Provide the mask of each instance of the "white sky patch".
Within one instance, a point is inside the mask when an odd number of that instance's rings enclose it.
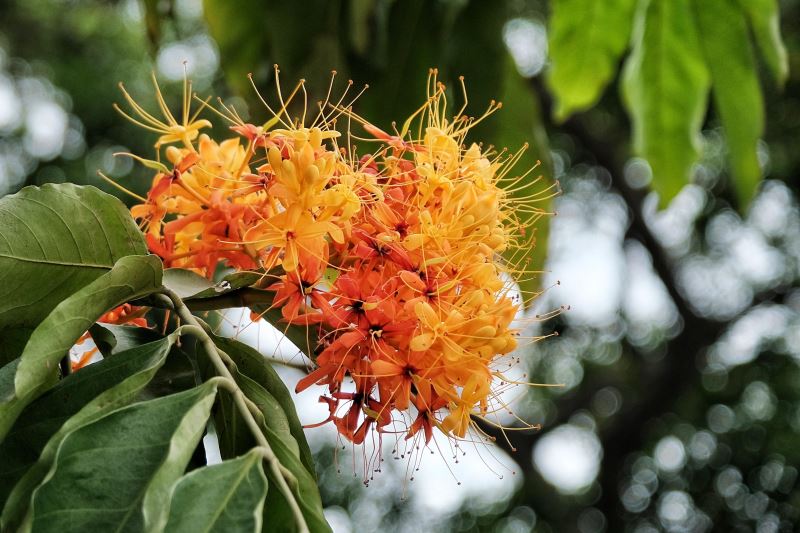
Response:
[[[678,318],[676,309],[659,277],[654,272],[651,258],[642,245],[636,241],[628,241],[625,246],[625,257],[627,265],[627,281],[623,301],[623,309],[628,320],[635,325],[665,329],[675,322]]]
[[[557,488],[561,492],[567,494],[575,494],[581,492],[591,485],[598,475],[602,453],[602,448],[599,440],[593,431],[571,424],[565,424],[550,431],[539,439],[533,451],[534,464],[545,480]]]
[[[622,301],[626,267],[622,247],[622,241],[627,223],[626,208],[619,198],[602,190],[599,184],[590,179],[576,179],[570,183],[570,190],[556,200],[557,216],[551,219],[550,234],[548,241],[548,259],[544,286],[550,286],[560,281],[560,285],[548,291],[537,308],[546,307],[554,308],[564,304],[570,307],[564,318],[573,324],[602,328],[615,323]]]
[[[676,253],[682,253],[688,250],[689,242],[693,233],[695,221],[705,207],[707,194],[703,188],[693,183],[685,186],[664,210],[658,210],[658,198],[654,192],[647,196],[643,210],[643,214],[646,221],[663,245]]]
[[[681,440],[671,434],[661,439],[656,446],[653,455],[658,468],[663,471],[673,473],[678,471],[686,464],[686,450]]]
[[[7,75],[0,74],[0,132],[4,133],[12,131],[20,126],[22,121],[21,103],[13,82]]]
[[[15,75],[12,70],[5,71],[5,53],[0,47],[0,196],[14,192],[24,183],[25,178],[35,171],[40,162],[49,161],[63,154],[68,136],[72,141],[72,156],[78,156],[82,151],[73,148],[83,146],[82,126],[77,118],[68,114],[71,103],[69,96],[55,87],[46,78],[32,75]],[[74,138],[77,133],[80,139]]]
[[[23,142],[26,151],[33,156],[41,160],[49,160],[55,158],[61,153],[67,131],[69,117],[65,110],[54,102],[41,99],[26,102],[25,131]]]
[[[564,246],[563,252],[556,255],[549,260],[547,285],[556,281],[560,281],[559,289],[551,291],[552,297],[562,301],[571,307],[566,318],[573,323],[601,327],[606,326],[613,322],[620,303],[622,286],[620,273],[625,267],[619,243],[600,232],[588,231],[573,235],[568,244]]]
[[[532,77],[539,73],[546,65],[548,50],[546,27],[541,23],[534,20],[519,18],[514,18],[506,23],[503,29],[503,39],[513,58],[520,74],[526,77]]]
[[[219,66],[219,55],[216,45],[207,35],[197,35],[185,40],[170,43],[162,47],[159,51],[156,62],[159,73],[169,80],[176,81],[183,80],[184,74],[194,81],[211,78],[216,72]]]
[[[719,342],[714,345],[711,351],[711,362],[721,364],[727,367],[733,367],[751,362],[758,356],[764,344],[782,336],[788,328],[791,317],[790,311],[782,306],[765,304],[751,310],[738,320],[728,329]]]

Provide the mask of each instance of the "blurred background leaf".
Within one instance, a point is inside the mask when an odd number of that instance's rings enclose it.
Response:
[[[691,0],[647,0],[641,4],[634,27],[633,50],[625,65],[625,101],[632,118],[634,150],[648,161],[652,170],[652,186],[659,193],[660,207],[666,207],[689,180],[691,167],[700,154],[700,131],[706,110],[709,75],[702,53],[692,13]]]
[[[616,72],[619,61],[627,47],[630,36],[636,0],[617,0],[601,3],[590,0],[554,0],[551,7],[549,42],[551,64],[548,79],[548,86],[556,97],[555,115],[558,120],[563,120],[575,112],[584,110],[597,102],[607,84],[611,82]]]
[[[712,80],[713,101],[724,128],[728,147],[732,179],[739,204],[744,210],[754,196],[761,177],[761,171],[757,155],[757,142],[763,136],[764,124],[763,100],[745,16],[737,4],[725,1],[710,0],[696,3],[694,7],[702,44]]]

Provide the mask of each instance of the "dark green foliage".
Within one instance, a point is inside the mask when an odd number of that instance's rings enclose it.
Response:
[[[35,285],[36,280],[60,277],[74,282],[69,295],[30,298],[27,290],[7,290],[6,309],[31,309],[23,322],[3,321],[9,328],[0,375],[0,523],[3,531],[182,531],[283,531],[297,528],[301,512],[311,531],[327,531],[310,451],[287,388],[260,354],[236,341],[214,336],[210,346],[195,342],[202,329],[176,329],[168,320],[166,337],[150,329],[94,323],[106,312],[130,301],[173,308],[165,294],[183,294],[188,300],[221,307],[262,278],[257,274],[231,274],[215,285],[191,273],[169,270],[164,275],[160,259],[146,254],[136,225],[117,200],[95,189],[68,185],[47,185],[1,200],[5,215],[15,221],[2,236],[8,251],[0,270],[7,280],[14,271]],[[60,375],[59,363],[88,329],[105,359],[73,374]],[[207,468],[201,441],[215,403],[218,420],[237,420],[236,428],[220,423],[215,430],[228,461]],[[219,366],[202,377],[197,362],[220,357],[216,350],[223,350],[242,370],[231,367],[237,382],[218,376]],[[231,400],[242,393],[258,411],[243,413]],[[247,428],[259,428],[267,442],[259,446]],[[56,264],[58,272],[24,270],[31,264],[40,269]],[[288,492],[267,491],[267,477],[276,488],[282,483]],[[287,498],[298,501],[298,515],[290,512]],[[31,211],[18,206],[22,200],[37,207]],[[246,426],[246,419],[257,415],[257,426]],[[203,484],[212,482],[214,490],[209,492]]]

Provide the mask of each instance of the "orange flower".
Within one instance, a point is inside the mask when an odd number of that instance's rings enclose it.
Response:
[[[464,438],[476,417],[486,417],[494,408],[498,360],[516,348],[518,331],[512,326],[520,305],[509,295],[512,268],[499,259],[500,252],[527,246],[514,210],[534,211],[529,202],[515,203],[503,187],[506,174],[519,157],[485,152],[480,145],[464,143],[468,130],[501,107],[493,101],[482,117],[447,116],[446,92],[433,71],[430,76],[427,102],[404,123],[397,135],[389,135],[347,109],[326,105],[311,125],[288,121],[283,99],[279,113],[261,126],[243,123],[235,114],[229,117],[238,136],[218,142],[197,132],[207,124],[186,115],[180,123],[166,110],[163,124],[132,103],[139,118],[162,133],[156,148],[172,143],[164,152],[173,170],[155,162],[141,161],[158,171],[145,202],[131,210],[146,228],[148,246],[169,265],[190,268],[212,277],[220,261],[233,268],[269,271],[278,280],[268,286],[285,322],[316,328],[319,335],[315,369],[297,383],[298,393],[318,384],[328,389],[320,399],[330,408],[328,418],[346,438],[361,444],[369,431],[384,432],[393,421],[406,425],[406,439],[422,434],[428,443],[435,427],[453,438]],[[331,123],[341,113],[358,122],[383,145],[371,154],[360,157],[336,144],[340,134]]]

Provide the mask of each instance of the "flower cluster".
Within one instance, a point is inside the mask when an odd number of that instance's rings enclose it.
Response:
[[[428,443],[435,427],[452,436],[463,439],[474,420],[495,410],[493,382],[504,380],[497,363],[517,346],[517,331],[512,324],[520,306],[512,278],[512,268],[501,256],[531,243],[515,213],[537,208],[513,199],[502,182],[517,184],[506,176],[519,154],[496,153],[464,142],[469,129],[501,106],[493,102],[481,119],[468,118],[462,110],[449,118],[445,88],[431,71],[427,101],[395,136],[384,132],[353,113],[350,105],[324,103],[310,126],[289,116],[288,107],[301,85],[281,105],[271,121],[261,126],[245,123],[227,106],[224,114],[236,135],[219,143],[199,131],[211,124],[190,114],[188,88],[185,96],[182,122],[176,120],[158,95],[166,122],[156,118],[127,97],[142,124],[162,134],[155,147],[168,146],[164,152],[171,166],[145,160],[157,171],[148,194],[131,212],[140,220],[151,251],[161,256],[167,266],[189,268],[211,277],[220,262],[236,269],[258,270],[273,278],[261,287],[273,294],[272,308],[280,309],[284,323],[308,327],[317,345],[309,347],[317,366],[297,386],[298,393],[316,384],[328,388],[321,400],[330,407],[330,420],[347,439],[361,444],[370,430],[423,436]],[[343,116],[361,123],[379,148],[358,158],[348,131],[344,147],[334,118]]]

